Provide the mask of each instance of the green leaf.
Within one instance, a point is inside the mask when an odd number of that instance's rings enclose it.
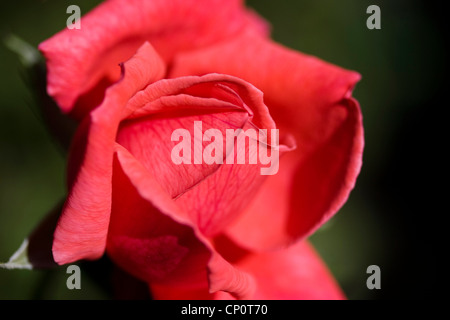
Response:
[[[9,269],[43,269],[56,267],[57,265],[53,258],[52,251],[53,234],[62,208],[62,201],[52,210],[48,214],[27,238],[23,242],[19,248],[11,257],[7,263],[0,263],[0,268]]]
[[[8,262],[4,263],[0,263],[0,268],[11,269],[27,269],[31,270],[33,267],[29,261],[27,251],[28,253],[28,239],[25,239],[22,243],[18,250],[11,256]]]
[[[38,63],[41,58],[39,51],[27,42],[17,36],[13,34],[7,34],[3,39],[5,46],[18,55],[22,63],[25,67],[29,67],[33,66]]]

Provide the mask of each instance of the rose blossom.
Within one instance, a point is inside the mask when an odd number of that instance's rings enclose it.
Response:
[[[69,193],[54,235],[53,255],[56,262],[63,264],[83,259],[97,259],[106,252],[118,266],[147,283],[153,296],[160,299],[195,298],[290,299],[343,299],[343,294],[322,262],[305,239],[338,211],[346,200],[360,170],[363,145],[362,121],[358,104],[350,94],[360,75],[276,44],[268,38],[266,23],[236,0],[169,0],[111,0],[103,3],[81,19],[81,30],[64,30],[41,44],[40,48],[47,60],[49,93],[63,111],[81,122],[71,146],[68,170]],[[171,132],[180,128],[191,130],[195,121],[203,121],[203,130],[214,128],[223,133],[230,128],[279,129],[279,172],[270,176],[260,175],[261,164],[176,164],[171,161]],[[248,148],[234,151],[249,154]],[[268,147],[274,148],[269,136]]]

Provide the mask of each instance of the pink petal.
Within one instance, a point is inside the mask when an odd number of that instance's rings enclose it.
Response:
[[[151,175],[156,179],[171,196],[172,198],[176,198],[181,195],[218,170],[221,164],[196,164],[192,163],[186,164],[175,164],[171,158],[172,149],[179,143],[175,141],[171,141],[172,132],[178,129],[186,129],[190,134],[192,142],[194,139],[194,121],[201,121],[203,131],[212,128],[221,130],[225,137],[225,128],[233,127],[238,128],[242,127],[248,119],[248,114],[240,112],[227,112],[225,113],[200,115],[196,116],[186,116],[179,118],[159,118],[143,121],[129,122],[122,126],[117,137],[117,142],[123,146],[142,162]],[[189,147],[192,150],[190,155],[194,155],[193,145]],[[202,142],[203,147],[210,143],[208,142]]]
[[[116,144],[117,157],[114,164],[112,210],[110,226],[108,237],[108,253],[119,266],[131,274],[148,283],[170,285],[176,284],[181,288],[185,287],[189,288],[206,281],[206,265],[210,255],[208,250],[196,236],[194,230],[181,218],[182,214],[169,195],[160,188],[157,182],[153,181],[143,167],[124,149]]]
[[[312,248],[305,242],[297,244],[287,249],[269,253],[251,253],[239,247],[224,237],[217,238],[214,244],[207,240],[188,220],[184,220],[182,210],[134,157],[123,148],[116,144],[117,157],[114,166],[113,193],[117,193],[113,198],[113,211],[108,242],[108,253],[117,264],[128,272],[148,282],[153,297],[159,299],[342,299],[344,296],[327,269]]]
[[[256,289],[253,294],[246,298],[257,300],[326,300],[345,299],[344,294],[327,268],[313,248],[309,243],[305,241],[297,243],[287,248],[265,253],[256,253],[246,252],[229,240],[223,238],[216,242],[216,249],[229,260],[235,260],[233,265],[238,269],[252,275],[256,284]],[[228,299],[230,298],[227,294],[221,293],[216,296],[216,299]]]
[[[208,289],[208,285],[206,281],[203,284],[196,288],[187,288],[174,286],[154,285],[150,285],[149,287],[152,294],[152,298],[156,300],[214,300],[214,294],[209,293]]]
[[[226,290],[239,297],[245,297],[254,290],[251,278],[245,273],[234,268],[215,251],[212,245],[185,216],[181,209],[133,156],[121,146],[116,145],[117,160],[114,165],[113,194],[118,193],[113,198],[112,216],[108,244],[108,253],[117,264],[131,274],[149,283],[153,296],[159,299],[197,299],[212,298],[209,292],[220,290]]]
[[[348,112],[346,118],[329,139],[319,145],[317,149],[298,160],[298,152],[286,155],[280,162],[280,170],[277,175],[269,177],[260,192],[238,221],[229,229],[229,235],[238,242],[250,247],[260,248],[278,246],[295,241],[296,239],[310,235],[337,212],[347,200],[349,193],[353,188],[361,166],[362,150],[363,146],[361,118],[357,102],[353,99],[343,100],[341,105],[337,104],[334,108],[342,108]]]
[[[240,79],[224,75],[212,74],[199,77],[184,77],[160,81],[149,86],[130,101],[128,105],[130,109],[136,110],[121,127],[118,134],[117,141],[134,155],[157,181],[187,212],[203,233],[209,236],[218,233],[240,213],[266,177],[261,175],[262,164],[238,164],[234,159],[232,164],[225,163],[208,165],[204,163],[174,164],[171,158],[171,151],[178,142],[171,141],[171,133],[180,128],[186,129],[194,140],[194,121],[202,121],[202,134],[209,128],[218,129],[225,138],[227,129],[254,129],[260,127],[266,129],[276,129],[274,124],[263,101],[262,92]],[[234,156],[241,151],[248,155],[250,147],[247,142],[245,151],[234,148]],[[280,155],[291,149],[282,145],[280,151]],[[191,144],[191,156],[195,155],[194,145]],[[203,148],[210,142],[202,142]],[[222,150],[226,150],[225,139]]]
[[[165,61],[169,61],[175,53],[205,46],[228,38],[248,28],[260,33],[266,33],[267,29],[264,22],[253,13],[245,10],[240,1],[222,0],[117,0],[106,1],[81,18],[81,29],[65,29],[46,41],[40,44],[39,48],[47,59],[48,79],[48,92],[57,102],[63,111],[81,119],[86,112],[99,104],[107,87],[118,80],[120,76],[119,64],[129,59],[145,41],[150,41]]]
[[[360,170],[363,146],[363,134],[361,114],[357,102],[351,98],[351,90],[360,78],[358,74],[326,63],[316,58],[287,49],[270,41],[254,35],[244,34],[232,41],[178,56],[172,68],[171,77],[176,77],[188,74],[203,74],[211,72],[219,72],[237,76],[253,84],[264,92],[264,99],[281,133],[290,131],[294,136],[298,146],[296,151],[281,159],[279,173],[268,178],[260,193],[242,216],[229,231],[229,236],[241,244],[254,249],[265,249],[281,246],[307,236],[327,220],[343,205],[355,183],[356,178]]]
[[[164,67],[149,43],[143,45],[134,57],[124,64],[124,78],[115,85],[108,89],[103,104],[96,110],[81,124],[74,141],[69,164],[69,179],[70,191],[55,232],[53,246],[53,253],[56,263],[63,264],[82,259],[94,259],[100,257],[103,253],[105,248],[108,229],[111,205],[111,183],[114,140],[121,117],[126,113],[125,106],[130,97],[147,84],[158,79],[161,75]]]

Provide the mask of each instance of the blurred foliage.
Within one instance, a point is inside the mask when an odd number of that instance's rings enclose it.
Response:
[[[364,118],[366,144],[363,169],[349,200],[339,213],[310,238],[350,299],[403,298],[424,297],[431,293],[435,263],[434,253],[427,244],[426,221],[417,219],[425,207],[424,192],[420,189],[422,179],[427,177],[419,171],[428,159],[421,151],[426,141],[423,132],[432,131],[429,108],[440,102],[440,84],[444,80],[445,50],[442,32],[443,15],[424,2],[414,0],[380,1],[348,0],[344,1],[324,0],[248,0],[247,4],[271,22],[273,38],[287,46],[361,73],[363,78],[353,93],[360,103]],[[15,54],[0,43],[0,261],[7,260],[33,228],[65,195],[64,157],[55,146],[38,115],[19,60]],[[100,1],[17,0],[3,3],[0,15],[0,37],[14,34],[34,46],[66,26],[66,8],[71,4],[79,5],[84,15]],[[68,290],[65,285],[67,277],[64,267],[52,271],[0,270],[0,299],[102,299],[110,296],[94,281],[84,277],[82,290]],[[381,7],[382,30],[367,30],[366,25],[366,7],[375,3]],[[382,274],[381,290],[368,290],[366,286],[366,268],[372,264],[380,265]]]

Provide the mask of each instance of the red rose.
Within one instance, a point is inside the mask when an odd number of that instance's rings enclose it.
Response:
[[[81,20],[81,29],[64,30],[39,46],[47,59],[48,75],[48,92],[63,110],[81,122],[71,148],[68,173],[69,193],[54,236],[53,255],[56,262],[63,264],[83,259],[97,259],[106,252],[117,265],[147,283],[154,297],[164,299],[188,298],[313,299],[343,298],[343,294],[323,264],[305,239],[333,215],[345,202],[360,170],[363,145],[363,132],[359,106],[350,93],[360,76],[312,57],[285,48],[268,39],[266,23],[236,0],[199,1],[177,0],[111,0],[103,3]],[[208,164],[197,160],[195,145],[189,150],[195,161],[175,163],[171,157],[175,149],[174,132],[179,128],[194,138],[200,122],[202,134],[214,129],[215,139],[203,137],[202,150],[214,141],[232,160],[245,154],[246,164],[233,161]],[[269,133],[263,140],[260,135],[256,145],[270,149],[271,156],[279,152],[280,162],[273,159],[276,175],[261,175],[268,162],[248,163],[254,151],[250,146],[229,145],[225,140],[227,129],[251,129],[279,130],[279,145]]]

